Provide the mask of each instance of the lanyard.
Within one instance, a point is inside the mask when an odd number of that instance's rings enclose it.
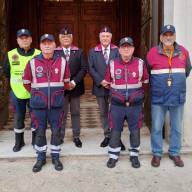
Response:
[[[173,47],[170,51],[170,55],[166,50],[166,49],[163,50],[164,52],[168,57],[169,71],[169,77],[172,72],[172,61],[174,50],[174,49]]]

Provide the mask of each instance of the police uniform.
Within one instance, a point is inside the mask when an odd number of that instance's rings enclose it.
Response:
[[[73,141],[77,147],[82,147],[82,143],[80,139],[80,96],[84,94],[85,90],[84,85],[84,78],[86,74],[87,70],[87,64],[84,57],[83,52],[83,50],[73,45],[71,45],[68,47],[62,47],[62,44],[61,46],[57,48],[57,52],[66,59],[70,69],[70,82],[76,86],[71,90],[67,90],[65,91],[64,112],[65,110],[63,124],[61,130],[61,138],[64,139],[67,117],[67,115],[70,107],[70,109],[72,126],[73,136]],[[72,32],[66,25],[65,27],[61,29],[60,34],[63,35],[71,35],[72,37]]]
[[[40,51],[36,49],[32,48],[25,52],[25,50],[19,47],[8,52],[4,60],[4,72],[6,76],[9,80],[10,82],[11,90],[10,94],[11,102],[14,112],[14,120],[15,142],[15,146],[13,147],[13,151],[16,152],[18,151],[25,145],[24,140],[24,132],[25,126],[24,122],[26,110],[30,96],[30,95],[27,91],[23,86],[22,80],[22,76],[27,62],[35,56],[41,53],[40,52]],[[27,29],[21,29],[17,31],[17,37],[26,36],[31,36],[31,32]],[[35,134],[33,125],[32,123],[31,128],[33,132],[33,136],[32,143],[33,143]]]
[[[47,147],[46,135],[47,121],[50,125],[51,129],[51,151],[52,161],[59,160],[59,155],[61,150],[60,143],[60,130],[64,112],[63,108],[64,104],[64,83],[67,83],[69,80],[69,70],[65,60],[63,57],[59,57],[55,54],[52,59],[45,59],[42,54],[41,54],[30,61],[27,65],[24,73],[23,80],[25,87],[31,92],[30,105],[32,109],[32,119],[36,129],[36,136],[35,143],[34,147],[38,154],[37,158],[37,162],[43,162],[45,163]],[[47,40],[54,41],[54,37],[50,34],[46,34],[42,36],[40,42]],[[39,171],[38,169],[35,169],[34,172]]]
[[[112,44],[108,45],[107,49],[108,53],[108,59],[106,60],[104,56],[104,47],[100,44],[93,48],[89,51],[88,60],[89,68],[89,72],[93,80],[92,94],[96,96],[96,97],[100,112],[100,116],[104,133],[105,140],[101,143],[101,147],[106,147],[108,144],[109,139],[110,135],[109,123],[108,122],[109,102],[109,90],[103,87],[102,87],[101,83],[104,78],[106,71],[108,63],[109,65],[110,60],[114,59],[119,56],[118,55],[118,47]],[[112,33],[109,27],[105,27],[100,30],[100,33],[105,32],[107,32]]]
[[[144,96],[144,92],[143,85],[148,83],[148,74],[145,66],[143,60],[132,56],[129,62],[124,62],[121,58],[116,58],[115,60],[111,60],[109,65],[105,76],[105,80],[110,83],[110,97],[111,101],[110,110],[110,116],[111,136],[108,149],[109,157],[110,158],[107,164],[108,167],[112,168],[117,161],[121,150],[120,143],[121,132],[122,132],[125,119],[127,121],[130,133],[130,149],[129,147],[131,161],[137,160],[137,165],[135,162],[131,162],[133,167],[139,167],[138,156],[140,145],[140,128],[142,127],[142,123],[143,117],[142,108]],[[121,39],[120,46],[126,44],[133,46],[133,40],[129,37]]]

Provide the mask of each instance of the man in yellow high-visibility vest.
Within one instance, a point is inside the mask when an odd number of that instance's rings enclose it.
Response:
[[[26,110],[26,107],[28,103],[30,97],[30,93],[24,88],[22,80],[22,76],[27,63],[31,59],[35,56],[41,53],[40,52],[40,51],[31,47],[32,40],[32,36],[31,32],[27,29],[21,29],[17,31],[17,38],[18,48],[16,48],[8,52],[4,59],[3,65],[4,67],[4,72],[9,82],[10,82],[11,90],[10,94],[11,102],[14,112],[14,122],[15,140],[15,144],[12,151],[16,152],[20,151],[23,146],[25,145],[24,140],[24,132],[25,126],[24,122]],[[33,130],[32,139],[32,145],[35,135],[35,131],[31,125],[32,132]]]

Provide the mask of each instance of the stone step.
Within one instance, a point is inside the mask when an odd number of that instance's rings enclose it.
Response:
[[[91,128],[89,129],[82,129],[81,138],[81,139],[83,143],[83,147],[82,148],[78,148],[73,144],[72,139],[72,133],[71,129],[67,129],[66,132],[66,137],[63,145],[62,146],[61,156],[64,157],[75,157],[98,156],[107,156],[107,146],[106,148],[102,148],[100,147],[100,143],[103,139],[103,137],[102,130],[98,128]],[[31,131],[27,130],[25,132],[25,142],[26,144],[20,152],[16,152],[16,153],[12,151],[12,148],[14,144],[14,132],[12,131],[0,131],[0,159],[16,159],[35,158],[36,156],[35,150],[32,148],[31,143]],[[145,127],[141,129],[141,147],[140,154],[143,155],[150,155],[151,153],[150,142],[150,138],[148,129]],[[125,129],[122,134],[122,140],[125,145],[127,150],[129,145],[128,142],[128,138],[129,138],[127,129]],[[192,151],[190,148],[184,147],[183,146],[182,153],[191,153]],[[168,144],[164,141],[164,150],[166,154],[168,149]],[[47,138],[49,144],[50,138],[50,130],[47,130]],[[128,155],[128,150],[124,151],[126,152],[121,152],[121,155]],[[49,151],[50,153],[50,149],[48,144],[48,151],[47,156],[50,156]]]

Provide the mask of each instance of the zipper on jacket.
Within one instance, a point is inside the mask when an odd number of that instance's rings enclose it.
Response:
[[[126,88],[126,92],[125,99],[127,103],[128,100],[128,71],[127,64],[125,64],[125,74]]]
[[[50,96],[50,68],[48,67],[47,75],[48,79],[48,108],[50,111],[50,99],[51,101]]]

